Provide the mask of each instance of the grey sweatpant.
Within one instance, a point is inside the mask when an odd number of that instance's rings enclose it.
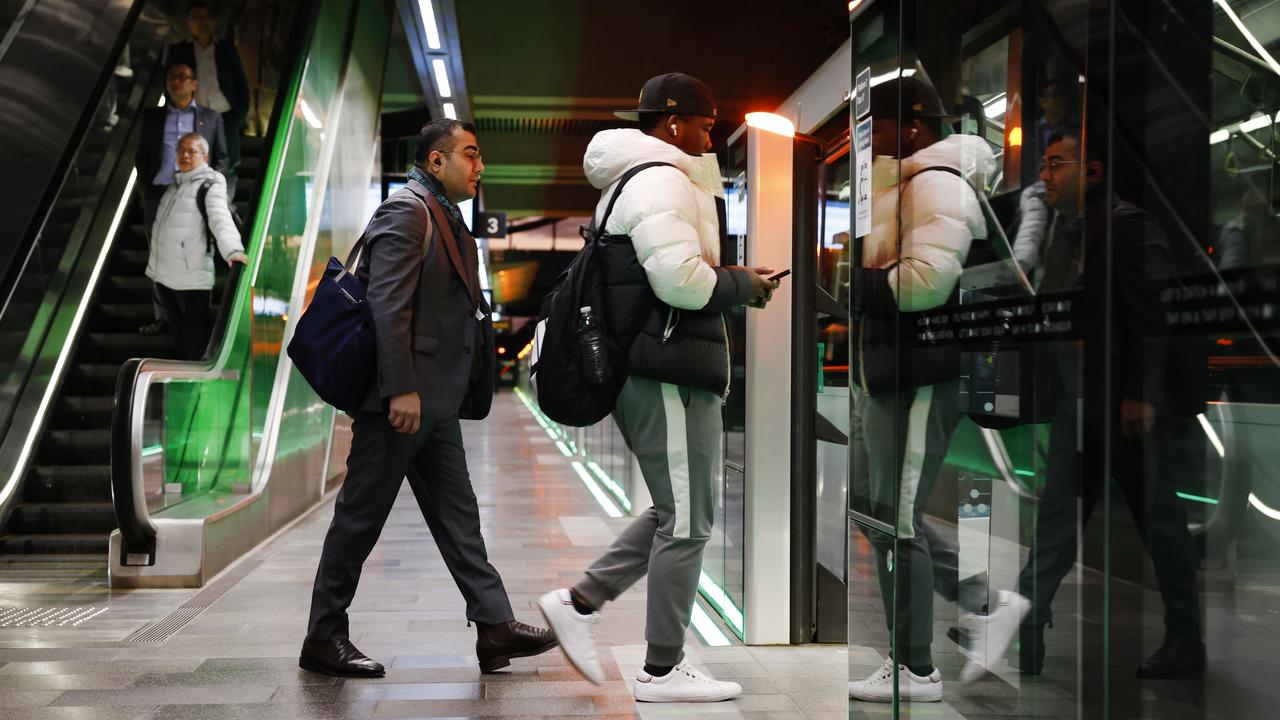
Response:
[[[892,654],[897,661],[912,667],[932,666],[931,643],[933,637],[935,574],[946,569],[935,567],[939,562],[946,566],[951,549],[924,521],[924,508],[940,474],[952,435],[962,417],[958,408],[958,381],[951,381],[875,397],[855,388],[855,412],[851,436],[855,498],[872,517],[895,528],[896,538],[863,527],[876,553],[881,593],[893,647]],[[939,591],[965,601],[964,588],[941,587]],[[933,558],[935,551],[942,551],[943,557]]]
[[[702,565],[702,553],[712,529],[715,481],[722,439],[721,397],[713,393],[634,377],[628,378],[615,405],[614,416],[629,449],[635,454],[654,503],[624,530],[607,552],[594,562],[573,589],[592,606],[599,607],[617,597],[648,572],[649,577],[645,637],[648,645],[646,663],[671,667],[683,660],[684,638],[690,619]]]

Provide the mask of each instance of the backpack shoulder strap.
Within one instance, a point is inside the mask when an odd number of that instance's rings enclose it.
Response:
[[[207,196],[210,188],[215,182],[210,179],[206,179],[201,184],[197,191],[197,206],[203,221],[203,226],[206,237],[206,253],[212,252],[212,235],[209,230],[209,222],[207,206]]]
[[[593,219],[591,227],[587,232],[593,239],[597,234],[597,230],[601,233],[605,232],[607,224],[616,203],[627,183],[636,175],[645,170],[653,167],[664,166],[675,167],[672,163],[660,161],[652,161],[637,165],[628,170],[619,180],[617,186],[606,207],[604,214],[598,223]]]

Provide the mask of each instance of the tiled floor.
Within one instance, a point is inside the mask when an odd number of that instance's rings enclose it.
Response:
[[[75,627],[0,628],[0,720],[92,719],[317,718],[684,718],[688,717],[833,720],[846,717],[846,651],[828,646],[766,648],[706,647],[690,632],[689,657],[721,678],[742,682],[746,693],[736,702],[707,705],[636,706],[628,683],[643,657],[643,584],[608,606],[600,632],[609,681],[599,689],[580,679],[557,650],[535,659],[516,660],[508,673],[480,676],[473,651],[474,630],[465,626],[462,601],[440,558],[406,484],[366,571],[351,614],[353,640],[363,651],[388,666],[387,677],[377,680],[342,680],[298,671],[296,658],[305,627],[311,582],[331,509],[330,500],[242,560],[255,565],[219,599],[162,644],[126,643],[127,636],[185,602],[195,590],[110,591],[100,578],[41,583],[0,583],[0,607],[105,606],[109,609]],[[469,460],[492,561],[501,570],[519,619],[540,623],[532,601],[545,590],[571,581],[627,521],[607,519],[562,457],[514,396],[502,394],[489,421],[465,424]]]

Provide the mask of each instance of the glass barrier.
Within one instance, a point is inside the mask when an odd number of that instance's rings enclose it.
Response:
[[[1280,490],[1270,449],[1280,440],[1276,304],[1280,195],[1276,190],[1280,67],[1267,49],[1279,11],[1226,1],[1195,4],[1088,2],[988,6],[907,0],[870,3],[852,15],[855,72],[870,70],[873,132],[872,231],[854,239],[852,300],[853,432],[849,546],[850,717],[872,716],[888,701],[895,716],[1146,718],[1264,717],[1280,698],[1269,678],[1269,649],[1280,642],[1280,623],[1269,612],[1280,554]],[[929,235],[930,220],[944,216],[958,231]],[[898,89],[886,105],[877,85]]]

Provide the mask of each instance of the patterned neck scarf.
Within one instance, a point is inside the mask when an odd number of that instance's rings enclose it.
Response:
[[[408,177],[422,184],[442,206],[448,214],[455,236],[464,237],[467,233],[465,223],[458,207],[445,194],[443,186],[438,180],[415,165],[409,170]]]

